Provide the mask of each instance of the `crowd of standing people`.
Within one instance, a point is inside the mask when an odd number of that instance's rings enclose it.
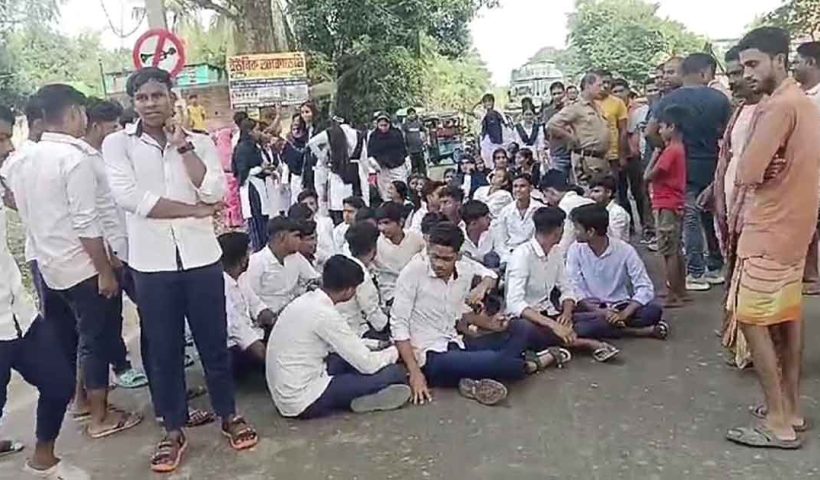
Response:
[[[554,83],[547,103],[523,102],[520,121],[512,125],[486,94],[477,151],[439,181],[427,177],[424,126],[413,109],[398,128],[388,114],[376,114],[371,131],[359,131],[337,116],[324,123],[313,103],[303,104],[282,136],[280,120],[269,123],[237,112],[233,128],[204,134],[204,113],[195,100],[183,126],[174,107],[171,76],[155,67],[138,70],[127,81],[135,115],[131,119],[116,102],[89,98],[63,83],[43,86],[24,109],[30,138],[16,149],[10,143],[16,115],[0,107],[0,170],[4,206],[18,211],[26,232],[26,267],[31,270],[39,303],[30,300],[5,240],[0,245],[0,375],[3,397],[12,367],[39,390],[36,447],[24,470],[39,478],[84,479],[89,475],[55,456],[54,447],[66,412],[95,440],[122,433],[139,424],[144,417],[109,402],[109,377],[125,388],[149,387],[156,421],[165,430],[149,462],[153,472],[172,472],[179,467],[189,442],[185,429],[218,421],[229,446],[238,451],[254,447],[260,436],[235,405],[235,383],[262,378],[280,415],[307,420],[342,410],[364,413],[430,402],[433,388],[456,388],[464,397],[492,406],[507,398],[509,383],[566,363],[581,352],[604,364],[621,353],[611,340],[632,337],[666,340],[671,331],[664,311],[685,306],[694,293],[728,281],[723,341],[738,368],[754,364],[766,401],[752,410],[761,423],[728,430],[728,440],[755,447],[799,448],[809,423],[799,407],[802,294],[818,294],[817,234],[820,193],[820,43],[802,44],[793,65],[789,63],[789,35],[781,29],[761,28],[748,33],[725,57],[731,93],[719,88],[716,59],[701,53],[667,59],[643,86],[644,96],[604,69],[585,73],[577,87]],[[195,346],[203,366],[213,412],[188,407],[198,391],[185,386],[186,342]],[[123,292],[137,305],[143,371],[130,365],[122,338]],[[657,292],[632,239],[658,254],[663,263],[663,291]],[[21,443],[0,441],[0,454],[20,451]]]

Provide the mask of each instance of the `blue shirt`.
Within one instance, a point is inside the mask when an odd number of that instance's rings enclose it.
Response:
[[[657,118],[660,112],[669,106],[676,105],[686,107],[690,112],[683,125],[683,137],[687,155],[687,184],[699,187],[705,187],[713,181],[719,150],[719,142],[729,121],[731,113],[731,105],[727,97],[716,89],[704,86],[678,88],[664,96],[653,109],[652,117]]]
[[[631,245],[619,239],[609,238],[609,246],[599,258],[586,243],[575,242],[570,247],[567,254],[567,273],[575,294],[580,300],[595,299],[610,306],[632,300],[642,305],[646,305],[654,299],[654,288],[643,262]]]

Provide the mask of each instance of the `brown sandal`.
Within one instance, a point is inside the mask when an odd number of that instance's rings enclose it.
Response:
[[[237,415],[222,425],[222,434],[228,438],[232,448],[236,450],[242,450],[254,447],[258,442],[258,435],[254,428],[248,424],[246,420],[241,416]]]
[[[167,436],[158,444],[151,459],[151,470],[158,473],[169,473],[175,471],[181,462],[183,455],[187,449],[188,444],[187,439],[183,433],[176,442]],[[174,448],[176,445],[176,455],[174,455]]]
[[[99,439],[107,437],[132,428],[139,424],[143,418],[139,413],[121,411],[117,409],[110,410],[108,411],[122,415],[116,424],[97,432],[91,432],[90,426],[86,428],[87,434],[93,439]]]

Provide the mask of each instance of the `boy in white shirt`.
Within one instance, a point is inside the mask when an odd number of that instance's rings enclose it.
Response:
[[[449,222],[442,222],[434,226],[429,236],[427,258],[417,255],[402,272],[397,282],[395,299],[391,312],[391,330],[400,355],[407,368],[414,403],[424,403],[432,399],[428,386],[458,387],[461,395],[487,405],[494,405],[506,398],[508,389],[499,380],[516,380],[554,364],[569,360],[569,352],[553,349],[534,354],[525,354],[533,338],[534,327],[526,322],[509,320],[501,314],[474,313],[467,305],[468,300],[473,305],[485,297],[489,287],[495,284],[496,275],[476,262],[459,260],[463,237],[461,229]],[[482,330],[501,334],[465,340],[459,333],[457,323],[462,331],[472,335]],[[471,295],[471,285],[476,276],[483,276],[481,284],[486,288],[477,295]]]
[[[51,326],[41,318],[23,285],[20,271],[8,248],[6,230],[5,208],[0,203],[0,390],[0,418],[6,403],[6,390],[11,377],[12,368],[18,371],[24,379],[36,388],[39,394],[36,418],[36,446],[31,458],[25,462],[24,471],[38,478],[62,478],[74,480],[86,480],[90,478],[88,474],[55,456],[54,449],[68,405],[74,390],[74,378],[67,362],[54,359],[48,352],[59,352],[62,347]],[[4,163],[14,148],[11,142],[15,117],[10,109],[0,105],[0,166]],[[0,457],[23,450],[23,444],[10,440],[0,440]],[[0,195],[6,190],[0,185]]]
[[[317,249],[316,252],[316,264],[320,270],[325,261],[334,254],[333,234],[334,226],[333,220],[329,217],[325,216],[319,214],[319,201],[317,193],[312,190],[303,190],[297,197],[297,202],[305,205],[310,208],[312,215],[309,219],[316,222]]]
[[[497,241],[501,248],[499,253],[502,262],[506,262],[509,255],[515,248],[531,239],[534,233],[533,213],[544,205],[532,198],[533,180],[527,173],[517,174],[512,183],[514,201],[503,208],[493,228],[497,236]]]
[[[101,438],[135,427],[143,418],[138,414],[109,409],[108,395],[110,348],[107,332],[115,297],[119,291],[119,285],[107,251],[97,209],[97,184],[92,163],[88,161],[89,145],[78,138],[86,133],[85,96],[70,86],[54,84],[42,87],[36,94],[41,101],[45,131],[40,141],[28,150],[25,158],[16,169],[10,183],[21,218],[31,236],[34,252],[45,286],[43,303],[46,307],[51,303],[47,297],[55,296],[72,308],[61,309],[59,315],[46,308],[45,314],[48,322],[60,330],[59,339],[63,342],[66,361],[72,364],[79,352],[79,365],[88,395],[90,422],[86,431],[94,438]]]
[[[608,234],[611,238],[615,238],[626,242],[630,242],[630,215],[622,206],[617,203],[614,197],[617,191],[617,184],[615,178],[611,175],[594,176],[590,182],[589,196],[596,204],[606,207],[609,217],[609,225]]]
[[[269,241],[266,247],[250,256],[248,268],[241,278],[241,282],[257,295],[262,301],[276,316],[311,283],[319,279],[319,275],[299,251],[302,241],[299,223],[293,219],[279,216],[270,220],[268,226]]]
[[[496,237],[491,230],[491,223],[489,207],[485,204],[477,200],[471,200],[463,204],[461,211],[461,216],[465,224],[464,229],[465,239],[462,253],[489,268],[495,269],[501,266],[500,256],[497,252]]]
[[[361,337],[374,339],[387,336],[383,333],[388,324],[388,317],[381,308],[379,293],[372,274],[369,270],[376,256],[379,231],[377,227],[368,222],[360,222],[351,226],[346,235],[350,251],[349,257],[361,267],[364,273],[363,283],[356,288],[356,295],[348,301],[336,305],[337,309],[342,315],[353,331]],[[374,345],[370,341],[367,345]]]
[[[239,278],[248,269],[250,240],[248,234],[241,232],[228,232],[219,236],[218,240],[222,251],[221,263],[224,271],[228,340],[227,344],[231,355],[234,375],[238,378],[243,376],[250,371],[264,371],[266,350],[265,345],[267,334],[273,326],[276,317],[270,309],[246,286],[239,282]]]
[[[400,408],[410,399],[410,390],[406,384],[406,370],[396,363],[399,352],[392,346],[380,351],[370,351],[334,307],[353,298],[364,277],[363,269],[352,259],[337,254],[328,260],[323,271],[321,288],[304,294],[285,308],[272,330],[267,348],[267,385],[278,410],[284,417],[314,418],[327,415],[337,410],[350,410],[359,413]]]
[[[360,197],[352,196],[344,199],[343,204],[342,217],[343,221],[333,229],[334,254],[341,254],[345,255],[349,254],[345,237],[346,232],[354,222],[357,212],[366,206],[364,200]]]
[[[541,179],[539,187],[548,205],[556,206],[563,210],[566,216],[562,236],[558,245],[565,259],[569,247],[575,240],[575,234],[574,225],[570,218],[571,213],[576,207],[595,203],[594,201],[579,194],[574,187],[568,184],[566,178],[563,173],[557,170],[549,170]]]
[[[415,255],[424,249],[424,239],[419,233],[412,231],[405,231],[402,227],[402,219],[405,211],[403,206],[395,202],[386,202],[376,209],[376,218],[381,235],[377,242],[377,254],[375,262],[375,269],[383,302],[389,307],[393,299],[393,292],[396,287],[396,281],[401,271]]]

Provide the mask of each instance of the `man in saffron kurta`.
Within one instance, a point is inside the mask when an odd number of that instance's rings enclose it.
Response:
[[[799,407],[799,382],[802,352],[802,275],[806,256],[805,251],[815,229],[820,173],[820,139],[815,132],[820,119],[817,109],[788,75],[789,34],[781,29],[765,27],[750,32],[740,43],[740,57],[750,88],[771,95],[759,105],[752,121],[752,132],[738,164],[736,183],[738,189],[754,189],[754,200],[733,204],[730,218],[743,210],[743,225],[737,245],[737,262],[733,275],[729,303],[750,346],[755,368],[767,403],[753,410],[763,420],[756,426],[729,429],[728,440],[748,446],[792,449],[801,447],[801,439],[796,434],[807,427]]]

